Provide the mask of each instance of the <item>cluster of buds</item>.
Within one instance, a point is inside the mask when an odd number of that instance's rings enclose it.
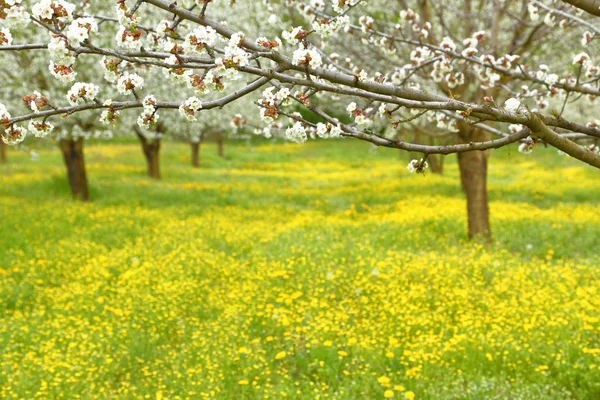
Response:
[[[259,46],[269,49],[277,48],[282,46],[282,41],[278,38],[273,39],[275,40],[270,40],[264,37],[260,37],[256,40],[256,44]]]
[[[32,112],[36,113],[44,107],[50,104],[46,96],[42,96],[38,91],[34,91],[32,95],[28,96],[24,96],[22,99],[25,104]]]

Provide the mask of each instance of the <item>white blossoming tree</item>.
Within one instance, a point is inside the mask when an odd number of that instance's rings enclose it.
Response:
[[[458,154],[462,180],[467,198],[470,236],[490,237],[486,184],[488,150],[515,144],[524,153],[530,153],[537,143],[547,144],[587,164],[600,168],[600,156],[596,147],[586,145],[600,136],[600,130],[587,102],[599,96],[600,69],[594,62],[597,34],[595,1],[508,0],[491,2],[410,0],[287,0],[238,4],[228,1],[194,0],[119,0],[102,2],[101,6],[57,0],[0,0],[1,54],[28,53],[47,60],[49,74],[54,80],[72,85],[63,92],[67,101],[43,96],[30,99],[30,111],[17,116],[13,99],[1,99],[0,116],[4,126],[3,139],[9,145],[22,141],[28,129],[35,136],[46,136],[54,126],[83,113],[97,113],[102,124],[115,125],[123,112],[136,114],[139,127],[151,130],[156,126],[159,112],[176,111],[182,120],[197,125],[207,110],[218,109],[261,90],[263,96],[254,104],[265,127],[283,123],[287,138],[300,144],[311,138],[347,137],[422,154],[407,165],[410,172],[424,172],[432,155]],[[454,132],[454,142],[446,145],[413,143],[394,133],[416,123],[431,123],[439,130]],[[101,63],[105,80],[87,78],[90,63]],[[391,128],[387,134],[376,128],[383,125]]]

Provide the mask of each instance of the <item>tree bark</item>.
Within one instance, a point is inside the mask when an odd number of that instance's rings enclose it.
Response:
[[[444,155],[430,155],[428,159],[430,167],[430,169],[433,173],[441,175],[443,174],[443,170],[445,157]],[[429,140],[429,144],[431,145],[435,145],[435,138],[430,136]]]
[[[200,166],[200,142],[192,142],[191,145],[192,154],[191,155],[191,161],[192,167],[197,168],[201,167]]]
[[[60,140],[59,144],[64,160],[67,171],[69,183],[72,191],[72,195],[73,199],[79,199],[82,201],[89,201],[89,197],[87,177],[83,150],[84,148],[84,140],[82,139],[74,140],[68,139],[66,140]]]
[[[220,132],[217,136],[218,154],[220,157],[224,157],[224,145],[223,140],[224,142],[223,134],[221,133]]]
[[[6,150],[7,146],[0,138],[0,164],[6,164],[7,160]]]
[[[591,14],[596,16],[600,16],[600,0],[564,0],[568,3]]]
[[[147,165],[147,175],[154,179],[160,179],[160,160],[159,156],[160,150],[160,139],[149,140],[136,130],[136,133],[140,141],[144,155],[146,159]]]
[[[489,208],[487,190],[487,170],[489,154],[488,151],[473,151],[458,154],[458,159],[461,176],[462,185],[467,201],[468,223],[468,230],[469,238],[477,240],[481,240],[487,243],[491,242],[491,230],[489,218]],[[482,130],[463,126],[458,136],[466,143],[479,141],[489,140],[489,133]]]

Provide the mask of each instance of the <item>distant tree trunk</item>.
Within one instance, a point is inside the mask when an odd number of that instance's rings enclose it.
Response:
[[[442,175],[443,173],[444,161],[444,156],[442,155],[440,156],[432,155],[428,158],[428,162],[430,167],[431,172],[437,174]]]
[[[432,173],[443,175],[443,171],[445,156],[443,155],[430,155],[430,157],[428,158],[431,171],[432,171]],[[429,140],[429,144],[432,145],[436,145],[434,137],[430,136]]]
[[[148,176],[154,179],[160,179],[160,164],[159,160],[160,144],[160,139],[155,139],[149,140],[144,136],[136,129],[136,133],[141,143],[143,152],[146,159],[147,165],[147,172]]]
[[[413,130],[412,135],[412,140],[411,142],[415,144],[422,144],[421,140],[422,140],[421,134],[422,133],[416,130]],[[424,157],[422,153],[412,152],[408,152],[408,160],[409,162],[413,160],[414,159],[419,160]]]
[[[192,154],[191,157],[191,163],[194,168],[199,168],[200,166],[200,142],[192,142],[191,145]]]
[[[64,161],[67,169],[69,182],[72,192],[73,199],[80,199],[83,201],[88,201],[89,197],[86,171],[85,166],[84,154],[83,150],[84,146],[84,140],[80,138],[79,140],[65,139],[59,141],[59,146],[63,155]]]
[[[473,151],[458,154],[458,159],[461,176],[462,186],[466,196],[467,201],[468,221],[468,231],[470,239],[478,239],[488,243],[491,242],[491,231],[489,217],[489,208],[487,191],[488,151]],[[479,129],[463,126],[459,135],[463,142],[476,142],[489,140],[489,133]]]
[[[7,158],[6,151],[7,146],[0,138],[0,164],[4,164],[7,162]]]
[[[218,154],[220,157],[224,157],[224,146],[223,142],[224,140],[222,132],[217,135]]]

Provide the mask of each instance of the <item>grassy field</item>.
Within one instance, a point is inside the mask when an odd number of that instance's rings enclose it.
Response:
[[[365,144],[345,141],[303,145],[262,143],[228,145],[226,159],[217,157],[214,144],[202,147],[202,170],[189,168],[189,148],[181,144],[165,143],[162,156],[163,181],[146,179],[140,147],[131,142],[86,148],[92,203],[82,204],[71,201],[60,153],[51,147],[40,151],[40,161],[32,162],[26,153],[9,152],[10,164],[0,167],[0,398],[5,399],[325,399],[600,399],[600,173],[547,149],[527,157],[509,149],[494,153],[490,166],[490,194],[495,244],[487,248],[467,241],[465,207],[454,156],[448,158],[445,176],[410,174],[406,171],[407,157],[390,150],[371,151]]]

